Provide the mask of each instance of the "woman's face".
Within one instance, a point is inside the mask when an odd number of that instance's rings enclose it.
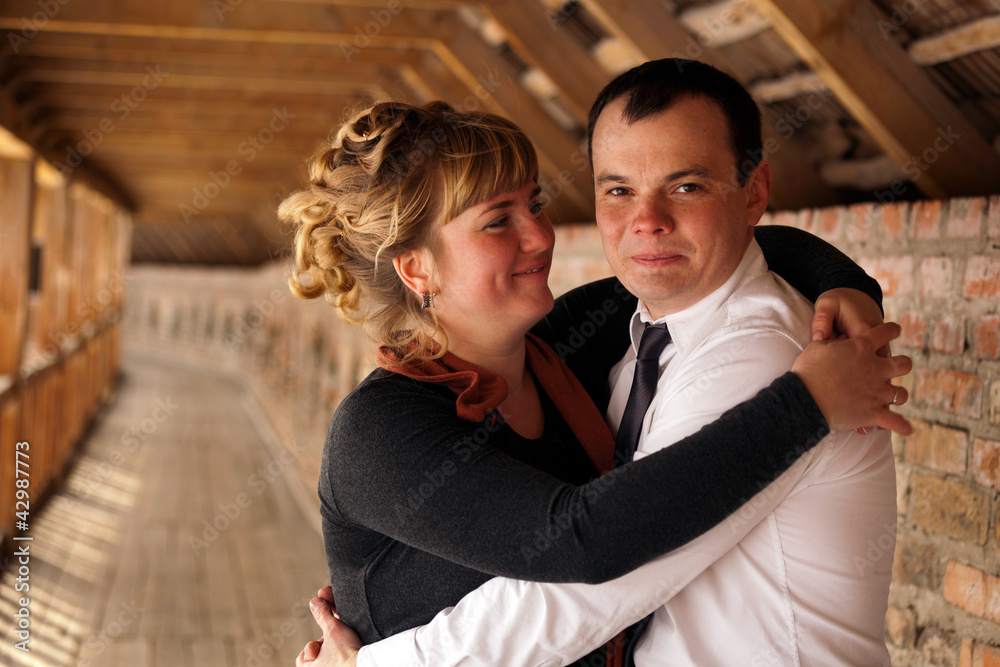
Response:
[[[515,191],[500,193],[460,214],[439,229],[437,248],[432,260],[433,289],[436,293],[434,304],[438,320],[448,336],[449,344],[456,352],[469,344],[485,346],[519,338],[553,308],[553,298],[547,282],[555,237],[552,226],[539,201],[540,188],[532,179]]]

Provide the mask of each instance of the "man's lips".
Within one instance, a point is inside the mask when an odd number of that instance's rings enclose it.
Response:
[[[660,253],[651,253],[635,254],[630,257],[632,261],[643,266],[648,266],[652,267],[669,265],[682,259],[684,256],[678,253],[664,252]]]

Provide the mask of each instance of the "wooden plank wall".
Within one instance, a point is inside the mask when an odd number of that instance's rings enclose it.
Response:
[[[27,479],[30,496],[29,519],[47,494],[59,487],[66,465],[93,415],[110,395],[118,372],[120,341],[120,318],[130,237],[130,218],[112,202],[81,185],[68,184],[60,174],[26,147],[7,137],[0,137],[0,324],[0,508],[0,543],[9,555],[16,532],[15,495],[17,479]],[[29,442],[27,468],[18,473],[15,456],[17,442]]]

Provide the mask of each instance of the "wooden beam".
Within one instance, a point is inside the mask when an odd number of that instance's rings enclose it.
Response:
[[[556,124],[534,97],[525,93],[517,80],[519,72],[464,25],[455,24],[452,40],[438,54],[444,64],[469,90],[485,94],[497,102],[503,113],[521,126],[533,141],[538,151],[541,169],[550,175],[550,182],[541,184],[549,189],[549,195],[556,202],[549,215],[562,222],[577,222],[593,220],[593,191],[588,167],[579,145]],[[474,63],[475,69],[469,68]]]
[[[581,125],[585,126],[587,114],[592,103],[609,78],[598,68],[595,60],[581,42],[577,39],[561,24],[552,24],[543,5],[536,0],[504,0],[500,2],[483,3],[480,7],[500,25],[509,44],[528,64],[545,72],[556,87],[560,98],[566,102],[569,110]]]
[[[909,55],[917,65],[928,66],[953,60],[962,56],[1000,46],[1000,16],[994,15],[973,21],[949,30],[913,41],[908,48]]]
[[[698,5],[682,12],[677,17],[680,23],[690,32],[695,35],[701,45],[711,48],[737,43],[771,28],[769,22],[750,4],[745,0],[723,0],[723,1],[705,5]]]
[[[884,39],[878,26],[879,17],[867,0],[753,0],[757,8],[772,24],[780,35],[823,80],[855,118],[927,196],[937,198],[993,193],[1000,189],[1000,158],[978,131],[895,41]]]
[[[817,74],[811,72],[796,72],[780,78],[767,81],[757,82],[750,87],[750,92],[759,104],[770,104],[794,98],[800,95],[827,91],[826,83]]]
[[[836,187],[846,187],[861,190],[873,191],[889,186],[892,182],[905,180],[907,177],[896,162],[890,156],[882,155],[873,158],[832,161],[824,163],[820,166],[821,175],[827,182]]]

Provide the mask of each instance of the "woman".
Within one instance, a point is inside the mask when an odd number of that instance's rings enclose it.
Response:
[[[298,224],[296,258],[301,273],[291,279],[292,290],[301,297],[326,296],[344,317],[364,323],[380,347],[379,366],[338,408],[327,438],[320,482],[324,535],[334,591],[342,617],[367,643],[423,623],[495,574],[542,581],[606,581],[682,544],[723,519],[796,460],[805,442],[829,426],[863,426],[897,394],[885,382],[902,363],[876,359],[857,344],[823,346],[803,354],[792,373],[695,436],[608,474],[613,443],[599,412],[550,348],[527,332],[554,307],[547,281],[554,235],[539,201],[536,157],[528,139],[509,121],[487,114],[462,114],[439,103],[420,108],[386,102],[364,112],[345,125],[311,167],[312,189],[294,194],[280,206],[282,219]],[[571,354],[597,395],[611,363],[621,356],[623,327],[611,316]],[[781,409],[786,428],[756,441],[745,426],[759,414]],[[539,328],[553,344],[564,340],[578,314],[570,310]],[[614,299],[614,282],[595,287],[600,299]],[[699,481],[711,474],[720,482],[709,491]],[[561,539],[538,540],[558,525]],[[589,361],[592,347],[603,351],[597,362]]]

